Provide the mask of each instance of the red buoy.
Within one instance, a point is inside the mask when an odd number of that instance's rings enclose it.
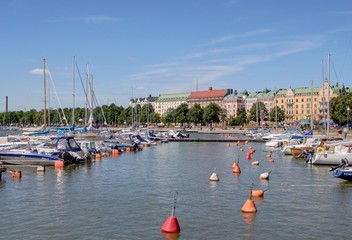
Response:
[[[179,233],[180,231],[180,227],[177,219],[175,215],[176,203],[176,198],[177,192],[175,192],[174,197],[174,203],[172,211],[172,215],[168,217],[167,218],[161,228],[162,232],[173,233]]]
[[[180,229],[177,218],[174,216],[170,216],[169,215],[162,226],[161,230],[164,232],[172,233],[176,233],[180,232]]]

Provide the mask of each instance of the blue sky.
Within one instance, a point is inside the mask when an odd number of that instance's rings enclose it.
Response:
[[[327,75],[327,55],[331,53],[331,84],[337,83],[350,87],[352,74],[352,2],[348,0],[204,0],[67,0],[56,1],[42,0],[0,0],[0,78],[1,82],[0,95],[0,112],[5,111],[5,96],[9,96],[9,111],[43,109],[43,77],[35,73],[42,68],[42,59],[45,58],[55,90],[50,90],[50,107],[72,107],[72,56],[76,57],[78,67],[84,81],[88,68],[94,79],[94,91],[100,105],[113,103],[127,107],[131,97],[157,96],[163,94],[195,91],[198,85],[198,90],[206,90],[210,85],[215,89],[234,89],[241,93],[244,89],[250,92],[279,88],[310,87],[312,79],[314,86],[321,86],[323,79],[322,60],[324,67],[324,77]],[[76,107],[84,107],[84,93],[80,81],[76,76]]]

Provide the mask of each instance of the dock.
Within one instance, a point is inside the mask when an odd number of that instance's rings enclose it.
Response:
[[[247,142],[245,141],[252,142],[258,142],[263,143],[267,141],[260,139],[237,139],[219,138],[182,138],[178,139],[171,138],[167,139],[171,142]]]

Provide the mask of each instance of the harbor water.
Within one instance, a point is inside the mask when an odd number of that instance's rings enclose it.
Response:
[[[12,179],[11,174],[3,173],[0,189],[1,210],[0,227],[1,239],[198,239],[329,239],[348,238],[352,232],[349,227],[352,199],[352,183],[331,177],[328,166],[311,166],[303,160],[293,159],[289,156],[283,156],[279,150],[272,150],[271,162],[266,156],[271,150],[265,147],[263,143],[250,143],[244,146],[244,152],[233,143],[213,142],[170,142],[148,147],[137,153],[127,152],[114,157],[106,157],[86,165],[69,166],[62,169],[46,168],[44,173],[37,173],[36,168],[24,167],[10,167],[10,169],[22,170],[21,180]],[[161,226],[172,211],[175,191],[177,192],[175,213],[181,229],[180,234],[167,234],[161,232]],[[264,198],[253,198],[258,211],[254,213],[242,213],[241,208],[249,197],[252,183],[254,189],[266,190]],[[241,174],[233,174],[231,166],[235,161],[239,161]],[[256,150],[251,160],[246,160],[246,154],[249,146]],[[220,180],[216,182],[208,181],[215,168]],[[271,171],[269,180],[259,180],[259,174]],[[260,161],[259,166],[252,166],[251,161]]]

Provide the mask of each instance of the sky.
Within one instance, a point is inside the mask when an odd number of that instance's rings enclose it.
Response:
[[[85,99],[86,75],[92,76],[94,93],[100,106],[114,104],[120,106],[127,107],[132,97],[145,97],[171,93],[179,93],[206,90],[210,87],[214,89],[234,89],[240,93],[245,90],[249,92],[303,87],[322,86],[323,79],[329,76],[331,85],[340,84],[351,88],[352,68],[352,1],[348,0],[140,0],[65,0],[58,1],[39,0],[0,0],[0,113],[6,110],[6,96],[8,96],[8,111],[14,111],[36,109],[43,109],[44,103],[43,59],[45,58],[48,85],[47,96],[47,106],[54,108],[71,108],[75,101],[75,107],[85,107]],[[75,57],[77,64],[75,68],[75,84],[73,84],[72,58]],[[329,65],[328,57],[329,53],[331,56]]]

